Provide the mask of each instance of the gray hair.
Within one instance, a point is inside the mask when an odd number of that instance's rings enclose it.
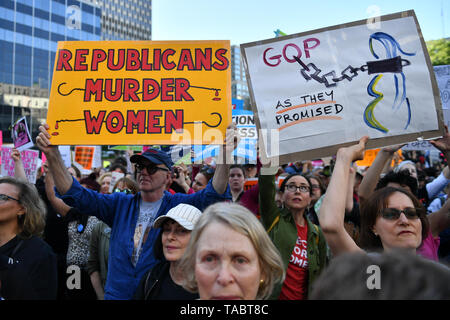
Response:
[[[179,265],[184,275],[183,287],[187,290],[194,293],[199,291],[195,277],[196,253],[199,239],[206,226],[213,222],[218,222],[226,225],[243,235],[249,238],[258,256],[261,272],[264,277],[264,281],[259,286],[256,299],[264,299],[269,297],[272,292],[275,283],[284,281],[285,272],[280,254],[274,245],[260,222],[248,209],[238,204],[225,202],[219,202],[208,207],[198,220],[191,235],[190,241],[185,251],[183,256],[180,260]]]

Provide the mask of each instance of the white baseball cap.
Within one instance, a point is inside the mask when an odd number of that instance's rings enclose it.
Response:
[[[183,227],[188,230],[193,230],[196,222],[202,213],[199,209],[191,205],[182,203],[174,207],[168,211],[166,215],[163,215],[157,218],[154,222],[153,227],[157,228],[161,227],[164,222],[168,219],[172,219],[178,223]]]

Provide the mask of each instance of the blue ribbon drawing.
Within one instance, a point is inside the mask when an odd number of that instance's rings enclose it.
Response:
[[[380,32],[376,32],[371,35],[369,39],[369,47],[372,54],[376,59],[380,59],[380,56],[375,51],[373,47],[373,40],[380,42],[385,49],[385,53],[386,57],[384,61],[392,61],[399,56],[398,55],[397,51],[407,56],[414,56],[416,53],[409,53],[402,50],[398,42],[393,37],[386,33]],[[364,112],[364,120],[367,125],[386,134],[389,130],[379,123],[375,118],[373,113],[375,106],[384,98],[383,93],[376,91],[375,87],[382,76],[382,74],[378,74],[372,78],[367,88],[367,92],[371,96],[376,98],[368,104]],[[406,94],[406,78],[400,66],[400,70],[394,72],[394,77],[395,97],[393,102],[392,109],[397,111],[405,102],[408,114],[408,115],[405,127],[403,128],[406,130],[410,124],[411,118],[411,110],[409,100]],[[401,94],[399,88],[399,77],[397,73],[400,75],[401,85]]]

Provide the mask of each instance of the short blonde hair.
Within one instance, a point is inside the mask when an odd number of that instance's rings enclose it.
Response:
[[[198,220],[192,232],[190,240],[182,258],[180,259],[179,266],[184,274],[183,287],[187,290],[194,293],[199,291],[195,277],[196,253],[199,239],[206,226],[213,222],[217,222],[225,224],[234,230],[249,238],[257,253],[261,271],[264,278],[258,289],[256,299],[264,299],[269,297],[276,282],[284,282],[285,272],[282,260],[278,251],[271,241],[262,225],[255,216],[246,208],[239,204],[224,202],[219,202],[208,207]]]
[[[101,185],[103,181],[106,177],[111,177],[112,179],[112,174],[111,172],[107,172],[103,174],[97,179],[97,182]]]

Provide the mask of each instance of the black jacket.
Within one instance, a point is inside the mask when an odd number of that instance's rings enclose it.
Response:
[[[164,274],[169,272],[170,263],[166,261],[157,264],[144,275],[136,291],[134,298],[136,300],[150,300],[154,299],[157,295],[159,290],[160,285],[159,281],[163,276]]]
[[[141,280],[134,296],[134,300],[188,300],[197,299],[199,295],[188,292],[182,287],[174,283],[169,273],[170,262],[164,261],[159,263],[145,274]]]
[[[37,299],[41,300],[52,299],[56,299],[57,289],[57,267],[56,256],[50,246],[40,238],[34,236],[29,239],[22,239],[18,235],[0,248],[0,297],[7,300],[28,300]]]

